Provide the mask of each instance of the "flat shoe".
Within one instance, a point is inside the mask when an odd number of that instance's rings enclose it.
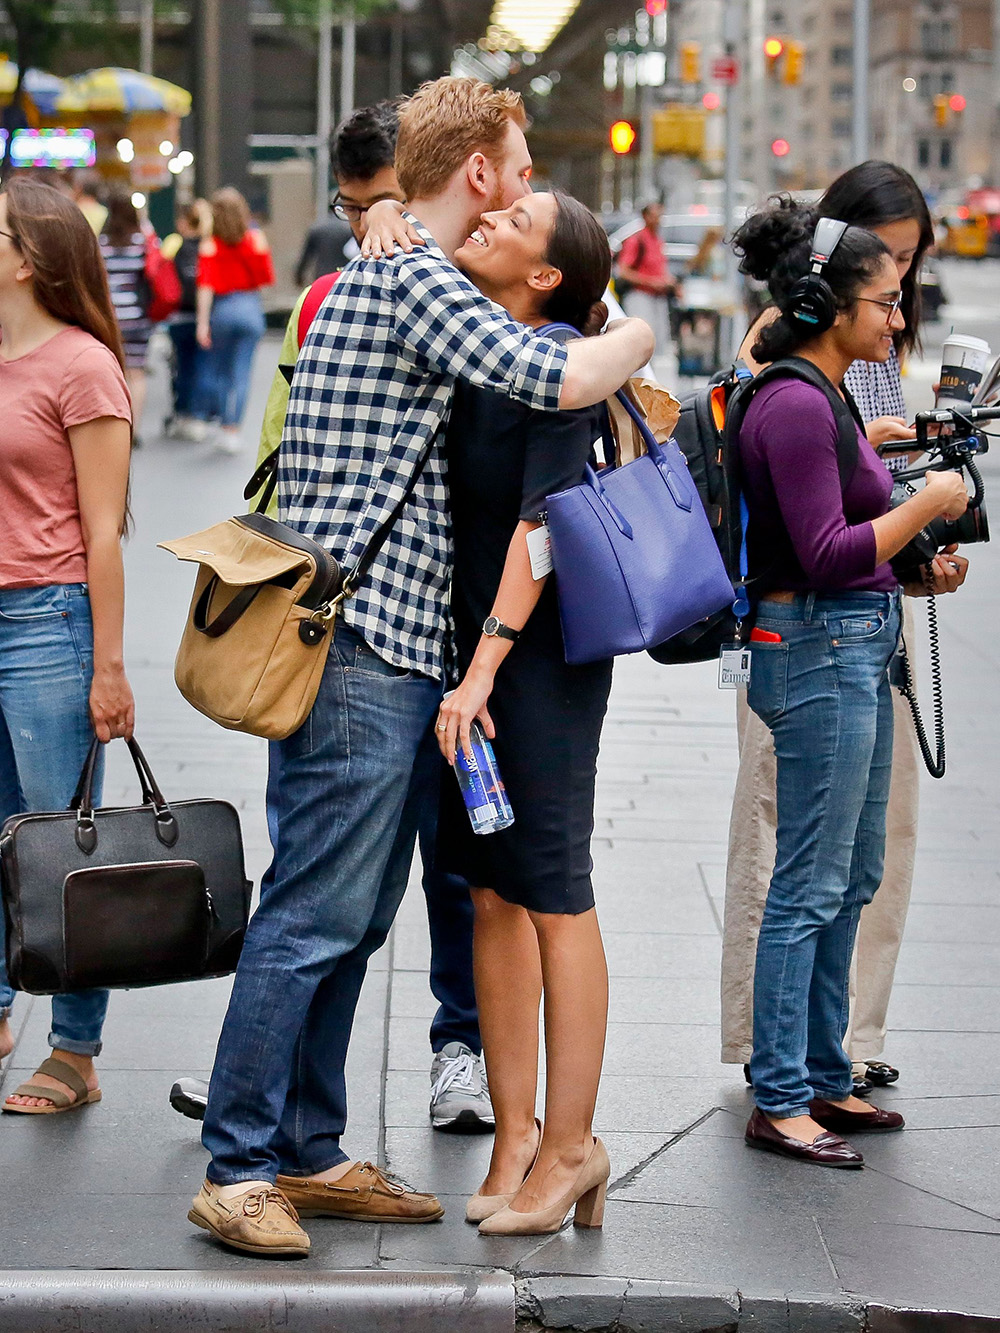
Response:
[[[231,1199],[222,1198],[217,1185],[206,1179],[198,1195],[193,1199],[187,1220],[207,1231],[226,1246],[244,1253],[269,1257],[306,1257],[310,1250],[310,1238],[299,1225],[295,1209],[281,1191],[276,1188],[261,1185]]]
[[[279,1174],[275,1183],[302,1217],[325,1217],[387,1223],[420,1223],[438,1221],[444,1214],[444,1208],[433,1194],[416,1192],[403,1183],[389,1176],[369,1161],[356,1164],[336,1181],[328,1182]]]
[[[899,1077],[899,1070],[885,1062],[879,1061],[866,1061],[866,1078],[875,1086],[886,1086],[896,1082]]]
[[[83,1078],[73,1066],[57,1057],[48,1057],[38,1068],[33,1076],[46,1075],[66,1085],[74,1094],[73,1099],[60,1090],[30,1082],[21,1085],[8,1095],[47,1099],[51,1104],[47,1106],[30,1106],[11,1104],[5,1100],[2,1106],[4,1112],[11,1113],[45,1115],[58,1114],[102,1101],[102,1094],[99,1089],[91,1091]]]
[[[903,1129],[906,1121],[901,1114],[872,1106],[864,1112],[847,1110],[836,1106],[825,1099],[814,1099],[810,1104],[810,1116],[825,1128],[837,1133],[853,1134],[860,1132],[890,1132]]]
[[[863,1167],[864,1159],[854,1148],[834,1132],[823,1133],[810,1143],[786,1135],[777,1129],[759,1109],[755,1109],[746,1127],[745,1140],[751,1147],[780,1154],[818,1165],[840,1168],[857,1169]]]

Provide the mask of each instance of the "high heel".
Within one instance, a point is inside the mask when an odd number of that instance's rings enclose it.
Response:
[[[465,1217],[468,1223],[477,1225],[494,1215],[509,1205],[516,1193],[492,1195],[483,1195],[479,1189],[467,1202]],[[524,1177],[526,1179],[534,1165],[541,1143],[542,1125],[537,1116],[534,1122],[538,1132],[538,1146]]]
[[[479,1230],[480,1235],[534,1235],[555,1233],[561,1229],[571,1208],[575,1205],[574,1224],[581,1227],[598,1228],[602,1226],[610,1165],[608,1155],[601,1139],[595,1138],[592,1151],[573,1183],[560,1199],[548,1208],[527,1213],[515,1211],[508,1205],[481,1223]]]

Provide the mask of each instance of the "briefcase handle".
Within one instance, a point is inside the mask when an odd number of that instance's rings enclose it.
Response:
[[[102,743],[96,736],[92,742],[73,796],[67,809],[77,811],[75,839],[81,851],[89,855],[96,849],[98,840],[93,801],[93,789],[97,760]],[[144,805],[150,805],[154,814],[156,836],[163,845],[170,847],[175,844],[178,836],[177,822],[153,775],[148,763],[137,742],[131,737],[126,742],[139,779]]]

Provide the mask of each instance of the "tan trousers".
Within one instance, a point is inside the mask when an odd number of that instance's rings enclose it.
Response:
[[[738,693],[737,720],[740,762],[730,824],[722,960],[722,1062],[747,1064],[752,1052],[753,984],[757,939],[775,857],[775,801],[776,765],[771,732],[746,704],[745,690]],[[861,913],[851,976],[851,1015],[844,1046],[853,1062],[878,1059],[884,1048],[887,1010],[912,887],[917,830],[920,752],[907,701],[894,689],[894,743],[892,777],[888,804],[884,876],[876,895]],[[912,644],[912,618],[904,600],[904,637]]]

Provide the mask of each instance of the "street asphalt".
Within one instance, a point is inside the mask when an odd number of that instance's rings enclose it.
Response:
[[[601,755],[594,849],[596,891],[612,975],[611,1023],[596,1125],[612,1156],[613,1179],[603,1231],[507,1240],[482,1238],[463,1221],[464,1202],[483,1177],[490,1140],[437,1134],[428,1125],[430,995],[426,919],[416,873],[388,946],[375,959],[364,990],[349,1061],[351,1119],[345,1148],[441,1195],[447,1215],[435,1226],[383,1226],[311,1220],[312,1257],[291,1269],[226,1252],[186,1221],[187,1204],[203,1179],[206,1159],[195,1126],[167,1106],[169,1084],[181,1074],[208,1075],[229,986],[225,981],[115,994],[107,1024],[100,1105],[57,1118],[0,1116],[0,1333],[134,1329],[424,1329],[472,1333],[523,1327],[634,1330],[892,1330],[1000,1327],[1000,709],[1000,549],[979,546],[966,589],[940,603],[950,771],[941,783],[925,778],[915,888],[894,991],[885,1057],[901,1069],[900,1081],[876,1099],[907,1117],[906,1132],[864,1141],[865,1171],[829,1172],[748,1150],[742,1136],[751,1101],[740,1068],[719,1064],[719,974],[727,825],[736,761],[733,693],[716,689],[714,665],[664,669],[643,656],[620,660]],[[260,349],[243,457],[156,438],[163,383],[156,383],[133,479],[135,534],[128,546],[128,666],[137,697],[137,735],[168,798],[226,797],[240,809],[251,872],[258,879],[269,856],[263,813],[266,749],[262,741],[221,730],[189,709],[173,687],[171,666],[193,575],[155,545],[238,512],[277,343]],[[1000,266],[947,267],[954,303],[907,384],[911,410],[926,404],[940,339],[950,326],[1000,341],[1000,319],[983,305],[983,289],[1000,292]],[[18,1046],[0,1075],[4,1096],[44,1058],[49,1003],[24,996],[14,1010]],[[123,745],[110,753],[106,804],[132,803],[137,789]],[[995,489],[1000,463],[989,458],[983,472]]]

